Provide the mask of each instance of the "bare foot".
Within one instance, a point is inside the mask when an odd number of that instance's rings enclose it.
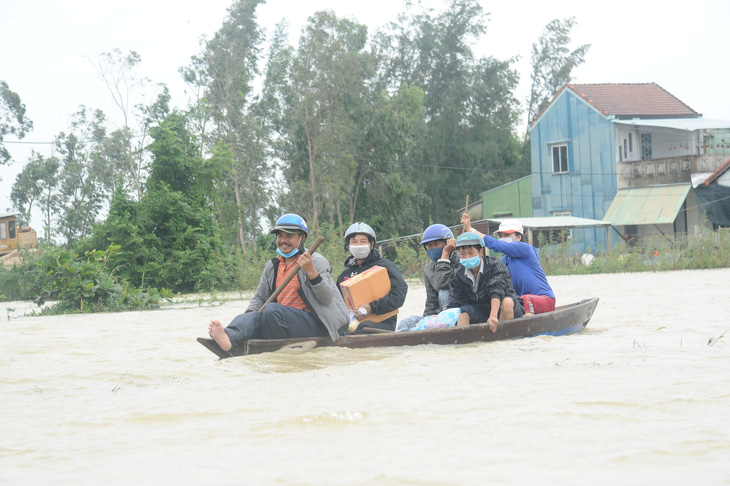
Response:
[[[209,334],[221,348],[224,351],[230,351],[232,346],[229,338],[225,331],[223,326],[220,321],[216,320],[212,320],[208,328]]]

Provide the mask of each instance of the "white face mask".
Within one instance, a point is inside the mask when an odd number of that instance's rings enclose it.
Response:
[[[349,250],[353,257],[359,260],[366,259],[370,253],[371,249],[369,244],[367,245],[349,245]]]
[[[512,237],[500,237],[499,239],[500,241],[509,242],[513,242],[514,240],[514,238]]]

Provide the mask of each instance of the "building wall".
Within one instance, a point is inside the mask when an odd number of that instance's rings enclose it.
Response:
[[[532,217],[533,213],[532,208],[532,176],[527,176],[486,192],[482,193],[482,219],[511,216],[517,218],[528,217]]]
[[[533,216],[539,217],[552,216],[558,213],[568,213],[573,216],[600,220],[608,209],[617,191],[615,147],[615,130],[612,122],[568,89],[565,89],[536,123],[531,132]],[[583,252],[590,248],[594,250],[605,249],[605,230],[597,229],[577,229],[573,231],[573,251]],[[567,174],[553,174],[552,145],[567,143],[569,165]]]

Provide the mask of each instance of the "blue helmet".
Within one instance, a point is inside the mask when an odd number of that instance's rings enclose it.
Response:
[[[284,231],[288,233],[293,233],[302,232],[306,235],[308,235],[308,229],[305,220],[299,215],[291,213],[287,213],[279,218],[270,233],[274,234],[278,231]]]
[[[439,240],[446,240],[454,238],[453,232],[446,226],[442,224],[433,224],[426,229],[423,234],[422,241],[419,243],[424,244],[428,242]]]
[[[485,245],[483,238],[475,233],[471,232],[465,232],[458,237],[456,241],[456,246],[457,248],[465,246],[478,246],[483,248]]]

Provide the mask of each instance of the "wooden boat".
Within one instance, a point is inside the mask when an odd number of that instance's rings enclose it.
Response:
[[[496,332],[490,331],[488,324],[477,324],[461,327],[452,327],[420,331],[388,332],[342,336],[335,343],[328,337],[281,339],[272,340],[256,339],[245,341],[229,352],[223,351],[211,338],[197,338],[199,342],[222,359],[234,356],[249,355],[280,351],[296,351],[307,350],[319,347],[333,347],[360,348],[394,346],[409,346],[425,344],[464,344],[478,342],[486,342],[525,337],[544,335],[560,336],[580,332],[589,322],[598,303],[599,298],[591,298],[575,303],[557,307],[551,312],[499,322]]]

